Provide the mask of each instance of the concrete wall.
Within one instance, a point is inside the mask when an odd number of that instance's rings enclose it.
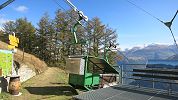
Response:
[[[20,77],[20,81],[23,82],[24,82],[36,75],[35,71],[26,65],[21,65],[21,66],[18,70],[18,74]]]

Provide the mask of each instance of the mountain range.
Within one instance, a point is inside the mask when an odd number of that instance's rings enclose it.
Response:
[[[163,60],[167,59],[171,60],[175,60],[177,59],[178,61],[178,48],[174,45],[170,45],[154,44],[150,44],[150,45],[143,47],[134,47],[130,49],[125,49],[123,52],[126,57],[134,59],[133,58],[137,59],[135,58],[139,59],[138,58],[148,59]]]

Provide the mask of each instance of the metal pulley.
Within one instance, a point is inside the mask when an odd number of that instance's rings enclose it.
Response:
[[[87,22],[88,21],[88,17],[84,15],[82,11],[80,11],[68,0],[66,0],[66,1],[72,9],[76,12],[77,12],[78,16],[79,16],[77,20],[76,18],[77,21],[74,25],[71,30],[73,34],[75,42],[76,43],[78,43],[78,41],[76,33],[78,26],[78,25],[82,25],[81,22],[83,20]]]

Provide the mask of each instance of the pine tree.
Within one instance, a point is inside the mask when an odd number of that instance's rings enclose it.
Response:
[[[51,60],[51,55],[53,54],[51,50],[52,46],[52,35],[54,32],[52,24],[52,22],[49,17],[47,13],[44,14],[44,15],[40,20],[38,24],[39,29],[38,27],[37,31],[39,32],[37,32],[38,36],[38,42],[39,54],[40,58],[47,62],[48,64]]]

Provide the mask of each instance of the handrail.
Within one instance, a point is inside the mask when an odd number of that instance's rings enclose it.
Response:
[[[167,69],[157,69],[151,68],[147,68],[145,69],[133,69],[133,72],[137,72],[148,73],[161,74],[167,74],[178,75],[178,70],[173,69],[175,70]]]

